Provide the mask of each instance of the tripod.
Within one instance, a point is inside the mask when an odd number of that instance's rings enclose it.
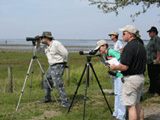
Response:
[[[87,68],[86,81],[85,92],[84,99],[84,103],[83,116],[83,120],[85,119],[85,111],[86,101],[87,91],[87,87],[89,87],[89,68],[90,66],[96,79],[102,93],[104,97],[109,109],[112,115],[112,111],[107,100],[107,98],[106,98],[101,86],[97,76],[94,70],[92,63],[90,63],[91,59],[93,56],[88,55],[87,57],[86,55],[87,60],[87,64],[86,62],[85,67],[80,79],[76,90],[73,98],[69,108],[68,110],[68,114],[69,113],[73,103],[76,95],[79,87],[81,83],[83,77],[86,70]]]
[[[40,68],[42,72],[43,76],[45,76],[44,70],[43,69],[39,61],[37,56],[35,55],[36,51],[36,46],[35,42],[32,41],[33,47],[33,57],[31,59],[27,73],[25,79],[21,93],[19,99],[16,109],[16,113],[17,112],[21,99],[25,86],[27,79],[28,78],[31,67],[32,66],[31,78],[30,89],[29,100],[30,102],[31,91],[32,85],[32,81],[34,70],[33,71],[34,65],[34,60],[36,59]],[[50,84],[49,85],[49,81],[47,79],[47,83],[57,103],[58,103],[57,99]]]

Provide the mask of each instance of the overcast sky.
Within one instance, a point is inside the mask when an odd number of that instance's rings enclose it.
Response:
[[[0,0],[0,39],[12,39],[10,38],[17,39],[25,39],[26,37],[30,37],[38,35],[41,35],[43,31],[51,31],[53,35],[56,39],[109,39],[108,33],[109,35],[112,31],[116,31],[120,33],[120,40],[122,35],[122,33],[118,29],[123,27],[127,25],[133,25],[137,27],[140,31],[142,39],[149,39],[148,35],[146,31],[152,27],[150,26],[156,26],[160,32],[160,22],[157,21],[160,20],[160,16],[158,16],[160,9],[156,8],[152,8],[146,13],[139,16],[134,23],[132,21],[130,17],[130,13],[135,13],[139,7],[132,7],[130,6],[124,9],[120,10],[119,14],[116,18],[115,13],[105,14],[95,6],[91,6],[87,0]]]

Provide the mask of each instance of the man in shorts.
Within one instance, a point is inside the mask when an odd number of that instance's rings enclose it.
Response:
[[[118,30],[123,31],[123,36],[122,34],[123,40],[124,42],[128,42],[126,46],[124,48],[120,60],[121,64],[117,65],[112,64],[110,67],[113,70],[119,70],[124,76],[124,83],[122,93],[122,99],[123,105],[127,106],[127,107],[129,114],[129,120],[143,120],[144,118],[144,113],[141,103],[140,105],[140,101],[141,91],[144,85],[145,79],[144,74],[146,67],[146,52],[143,44],[141,44],[137,38],[136,33],[138,31],[135,27],[131,25],[127,25],[127,26]]]

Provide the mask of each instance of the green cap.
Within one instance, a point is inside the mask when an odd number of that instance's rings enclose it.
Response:
[[[46,31],[42,33],[42,37],[41,35],[40,38],[44,38],[44,37],[52,39],[54,39],[54,37],[53,37],[51,32]]]

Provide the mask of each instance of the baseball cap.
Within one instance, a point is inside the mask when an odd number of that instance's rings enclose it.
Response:
[[[103,45],[104,45],[108,44],[106,40],[99,40],[96,44],[96,48],[93,50],[97,50]]]
[[[153,32],[151,31],[156,32],[158,33],[158,31],[156,27],[153,26],[150,28],[151,29],[146,32]]]
[[[131,33],[136,34],[137,30],[136,27],[135,27],[131,25],[127,25],[126,27],[118,29],[121,31],[126,31]]]
[[[113,35],[118,36],[120,34],[118,32],[114,32],[114,31],[110,34],[109,35],[109,36]]]
[[[140,32],[141,31],[137,30],[136,35],[136,37],[140,38],[141,37]]]

